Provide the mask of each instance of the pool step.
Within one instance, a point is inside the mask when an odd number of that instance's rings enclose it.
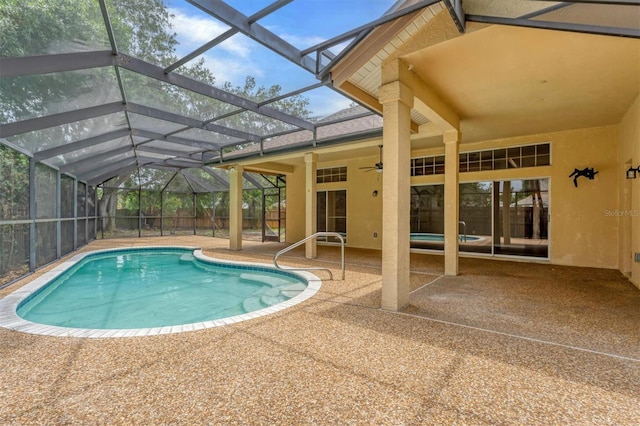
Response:
[[[264,308],[268,306],[262,302],[260,297],[254,296],[256,297],[251,297],[244,300],[243,303],[243,308],[245,312],[251,312],[259,310]]]
[[[274,305],[283,301],[281,294],[281,287],[274,287],[267,290],[260,295],[261,302],[268,306]]]
[[[181,263],[189,263],[193,262],[195,258],[194,255],[189,253],[190,254],[182,254],[184,255],[180,256],[179,261]]]
[[[280,293],[284,296],[288,298],[291,298],[296,296],[303,292],[307,287],[302,283],[295,283],[287,286],[283,286],[280,291]]]
[[[245,273],[240,274],[240,280],[245,283],[249,284],[262,285],[268,285],[272,287],[278,287],[288,283],[289,281],[276,277],[272,276],[268,276],[257,274]]]

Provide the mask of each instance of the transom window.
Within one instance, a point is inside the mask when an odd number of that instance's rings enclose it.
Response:
[[[489,150],[469,152],[459,154],[459,173],[530,167],[546,166],[551,164],[550,157],[550,143],[541,143],[532,145],[512,147]],[[434,156],[415,158],[411,159],[411,176],[433,175],[444,174],[444,156]]]
[[[343,182],[347,181],[347,166],[341,166],[339,167],[335,167],[319,169],[317,171],[317,183]]]

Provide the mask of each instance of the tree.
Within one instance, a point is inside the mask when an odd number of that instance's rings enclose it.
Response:
[[[13,57],[111,49],[104,20],[98,0],[0,0],[0,56]],[[0,120],[6,123],[123,100],[113,66],[92,69],[0,79],[0,97],[3,101]],[[106,0],[107,9],[118,50],[156,65],[166,66],[178,60],[176,52],[177,38],[171,27],[171,17],[162,0]],[[205,121],[236,110],[236,106],[119,68],[127,99]],[[33,153],[104,133],[106,129],[125,128],[129,125],[123,113],[119,113],[76,122],[15,136],[13,142]],[[245,112],[230,116],[215,123],[259,135],[265,135],[291,130],[292,126],[254,113]],[[247,76],[244,86],[236,86],[224,82],[221,87],[228,92],[260,102],[279,96],[281,92],[281,86],[259,87],[253,77]],[[310,117],[309,100],[300,95],[266,104],[272,108],[303,118]],[[177,72],[211,85],[216,83],[215,75],[206,67],[203,59],[198,59],[180,67]],[[112,218],[105,223],[106,228],[115,227],[116,189],[106,188],[101,193],[100,214]],[[75,151],[67,154],[60,160],[67,164],[88,157],[85,151]],[[221,143],[242,147],[248,144],[237,144],[237,139],[219,135]],[[118,184],[129,185],[126,175]],[[139,179],[146,172],[138,171]]]
[[[0,145],[0,220],[29,219],[29,159],[24,155],[10,148]],[[24,243],[24,231],[29,229],[27,225],[0,225],[0,274],[0,278],[12,271],[20,268],[25,269],[24,261],[28,256],[28,248]]]

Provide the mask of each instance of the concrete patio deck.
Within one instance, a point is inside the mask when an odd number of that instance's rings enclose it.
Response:
[[[441,256],[411,254],[411,304],[401,313],[380,310],[381,281],[380,252],[348,248],[346,280],[327,281],[312,299],[273,315],[228,326],[178,334],[120,339],[90,339],[38,336],[0,329],[0,424],[472,424],[640,424],[640,291],[617,271],[481,259],[461,258],[459,277],[443,277]],[[94,241],[82,250],[141,245],[194,245],[213,257],[269,263],[282,244],[245,242],[243,252],[228,251],[228,241],[203,237],[178,237]],[[280,263],[289,266],[328,266],[339,278],[339,249],[319,246],[317,261],[307,261],[298,249],[281,258]],[[28,282],[32,276],[0,291],[1,298]]]

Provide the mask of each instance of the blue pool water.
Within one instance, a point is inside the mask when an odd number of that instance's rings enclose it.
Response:
[[[127,250],[99,253],[87,257],[20,303],[16,310],[18,316],[30,322],[65,327],[92,329],[134,329],[160,327],[197,323],[235,316],[259,310],[280,303],[298,295],[306,289],[307,283],[294,274],[270,270],[266,268],[213,263],[194,258],[192,249],[148,250]]]
[[[444,235],[440,234],[428,233],[411,233],[410,240],[413,241],[423,241],[440,242],[444,242]],[[466,238],[466,242],[477,241],[481,239],[480,237],[471,236],[467,235]],[[460,241],[465,241],[465,235],[459,235]]]

